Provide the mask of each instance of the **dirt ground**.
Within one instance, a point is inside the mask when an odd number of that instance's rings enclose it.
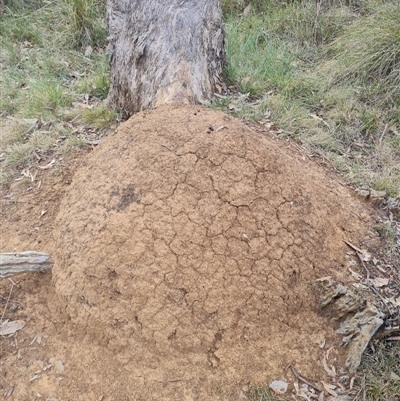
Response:
[[[294,382],[289,366],[293,365],[305,376],[315,381],[327,379],[321,360],[331,346],[329,364],[341,372],[347,354],[336,332],[339,323],[319,308],[313,280],[328,276],[349,286],[354,280],[349,273],[348,247],[343,240],[368,248],[376,245],[377,235],[372,229],[374,210],[340,182],[340,178],[319,165],[286,141],[275,139],[219,112],[197,107],[164,106],[152,112],[139,113],[121,126],[88,155],[82,154],[69,159],[62,173],[55,175],[47,170],[40,171],[34,182],[28,180],[15,182],[1,193],[1,252],[32,250],[49,252],[55,261],[52,273],[25,274],[0,283],[3,319],[26,321],[26,325],[11,337],[1,338],[1,364],[0,391],[11,400],[52,400],[67,401],[245,399],[249,388],[281,379]]]

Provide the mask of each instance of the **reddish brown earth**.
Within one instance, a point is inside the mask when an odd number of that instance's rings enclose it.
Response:
[[[185,400],[240,399],[249,385],[264,385],[275,379],[293,380],[288,366],[292,364],[305,376],[315,381],[324,379],[321,357],[332,346],[329,363],[339,371],[347,355],[335,330],[339,326],[320,310],[313,280],[326,276],[348,285],[352,280],[347,269],[345,240],[360,245],[372,240],[372,210],[333,175],[282,142],[250,129],[242,123],[221,113],[198,107],[165,106],[151,112],[139,113],[122,125],[82,162],[69,186],[75,162],[56,185],[49,176],[44,176],[42,186],[26,191],[30,183],[20,183],[2,194],[14,193],[12,200],[3,198],[1,251],[35,250],[49,252],[55,260],[53,274],[28,274],[14,278],[15,286],[5,279],[0,284],[5,318],[26,320],[26,326],[13,337],[2,339],[0,393],[14,387],[10,400],[26,400],[54,398],[60,400]],[[56,373],[55,360],[61,360],[66,370]],[[13,291],[6,306],[11,286]],[[41,341],[32,341],[38,334]]]

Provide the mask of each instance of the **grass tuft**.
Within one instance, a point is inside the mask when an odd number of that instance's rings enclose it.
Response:
[[[105,1],[89,0],[64,0],[67,6],[67,16],[69,24],[69,29],[73,37],[75,46],[79,47],[88,46],[104,46],[107,36],[106,27],[104,23],[104,18],[98,18],[105,13]]]
[[[336,58],[336,80],[345,80],[365,86],[364,96],[370,98],[375,102],[396,108],[400,106],[400,5],[389,2],[377,8],[375,13],[352,24],[343,35],[334,41],[328,49],[328,54]],[[398,114],[392,114],[396,122],[400,122]]]
[[[256,387],[250,391],[249,398],[247,398],[251,401],[278,401],[278,399],[273,396],[269,390],[265,387]]]
[[[82,119],[85,124],[93,127],[103,129],[108,127],[116,121],[117,115],[114,111],[112,111],[106,107],[102,102],[101,104],[97,105],[90,109],[86,109],[82,111],[81,116],[82,114]]]
[[[355,401],[367,400],[368,401],[396,401],[400,399],[400,366],[398,362],[400,357],[400,345],[395,343],[379,343],[375,351],[365,354],[363,359],[361,368],[365,376],[366,386],[366,397],[361,392],[355,399]]]

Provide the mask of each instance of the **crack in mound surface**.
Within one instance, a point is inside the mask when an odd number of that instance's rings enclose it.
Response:
[[[287,153],[272,140],[253,131],[237,120],[218,112],[197,107],[168,105],[149,112],[139,113],[123,124],[94,151],[77,173],[61,207],[57,222],[54,279],[62,305],[79,332],[113,351],[130,375],[138,378],[135,391],[144,396],[150,387],[144,383],[154,383],[150,395],[172,394],[182,400],[187,393],[210,395],[215,382],[220,387],[252,382],[264,384],[270,379],[283,377],[288,364],[296,364],[309,377],[321,377],[321,342],[337,346],[340,342],[333,323],[318,310],[311,281],[327,274],[338,280],[349,281],[343,264],[346,250],[344,239],[356,242],[367,230],[369,218],[364,205],[312,163]],[[343,364],[345,351],[337,347],[335,356],[338,364]]]

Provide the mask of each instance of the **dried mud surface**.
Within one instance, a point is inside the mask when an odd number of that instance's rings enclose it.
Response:
[[[57,258],[53,282],[50,274],[27,274],[0,281],[0,306],[3,320],[25,320],[25,327],[11,336],[0,337],[0,398],[12,400],[104,401],[123,400],[227,400],[246,399],[246,392],[253,384],[265,385],[274,379],[294,380],[287,365],[292,364],[313,382],[323,377],[321,358],[331,346],[340,344],[341,339],[333,332],[339,324],[331,320],[328,312],[317,309],[312,279],[329,275],[345,284],[351,281],[347,271],[343,238],[361,246],[376,241],[370,229],[372,210],[338,182],[338,178],[297,152],[291,144],[257,132],[222,114],[200,108],[170,106],[135,116],[87,157],[78,154],[67,160],[61,176],[56,169],[39,171],[35,181],[18,181],[1,190],[0,231],[0,252],[29,250],[46,251]],[[345,348],[332,349],[328,363],[339,369],[345,359]],[[82,161],[84,165],[76,173],[71,187],[71,176]],[[325,340],[325,349],[318,347]]]
[[[371,222],[370,210],[349,191],[312,162],[288,151],[269,138],[251,130],[240,122],[219,112],[191,106],[163,106],[151,112],[139,113],[122,125],[89,156],[78,170],[60,205],[55,227],[55,243],[50,246],[54,257],[53,284],[46,295],[49,318],[57,335],[48,338],[48,348],[61,350],[69,377],[57,382],[60,399],[87,400],[156,400],[238,399],[244,396],[241,389],[249,383],[266,385],[270,380],[290,377],[288,365],[293,364],[306,376],[317,380],[323,378],[321,342],[327,347],[339,346],[341,339],[335,332],[337,325],[318,308],[312,281],[326,275],[346,284],[351,281],[345,265],[346,240],[358,244],[368,239]],[[340,369],[346,357],[346,349],[338,347],[331,351],[331,363]],[[38,389],[45,382],[34,381]]]

